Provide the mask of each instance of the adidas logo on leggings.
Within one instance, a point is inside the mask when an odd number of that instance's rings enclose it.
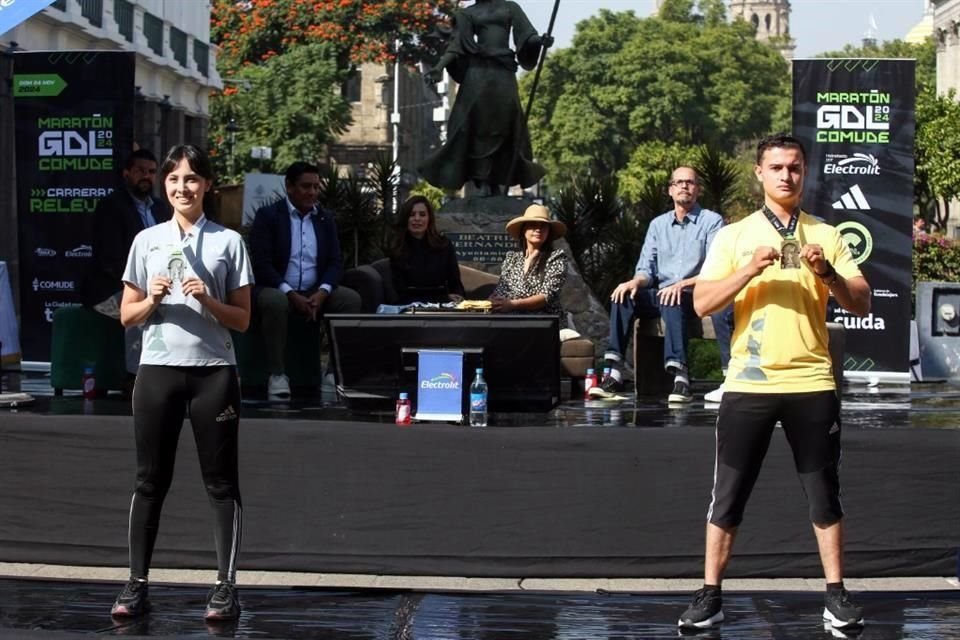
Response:
[[[225,422],[233,420],[237,420],[238,416],[232,405],[228,405],[228,407],[216,417],[216,422]]]

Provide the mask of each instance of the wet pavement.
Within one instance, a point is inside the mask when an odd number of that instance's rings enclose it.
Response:
[[[202,618],[206,594],[205,587],[153,585],[151,591],[152,612],[138,621],[113,621],[107,613],[120,584],[0,579],[0,636],[12,631],[31,632],[32,637],[43,637],[45,632],[158,637],[323,638],[342,640],[468,640],[521,638],[525,640],[678,638],[677,619],[690,600],[687,594],[572,593],[558,592],[467,593],[364,589],[242,588],[243,613],[236,623],[207,624]],[[781,640],[807,640],[820,637],[854,637],[866,640],[960,640],[960,590],[933,592],[875,592],[855,594],[868,623],[861,631],[845,632],[823,628],[821,594],[805,592],[724,593],[725,622],[713,629],[688,636],[699,638],[775,638]]]

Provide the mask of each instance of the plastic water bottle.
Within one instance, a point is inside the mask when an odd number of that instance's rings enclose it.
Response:
[[[612,369],[611,367],[605,367],[603,370],[602,377],[600,383],[601,384],[607,380],[611,375]]]
[[[84,399],[91,400],[96,399],[96,385],[93,367],[85,367],[82,379],[82,392]]]
[[[589,401],[590,397],[589,392],[591,388],[595,387],[598,383],[596,374],[595,369],[591,368],[586,370],[586,375],[584,381],[584,399]]]
[[[487,427],[487,404],[488,396],[487,385],[483,377],[483,368],[476,368],[475,377],[470,389],[470,405],[469,424],[473,427]]]
[[[406,426],[410,425],[412,421],[411,417],[412,407],[407,392],[401,392],[397,401],[396,406],[395,421],[397,425]]]

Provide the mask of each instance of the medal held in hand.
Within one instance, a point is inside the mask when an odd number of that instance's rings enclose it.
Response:
[[[781,236],[782,240],[780,250],[780,263],[781,269],[799,269],[801,265],[800,254],[801,245],[794,235],[798,228],[800,210],[798,208],[793,211],[788,223],[785,226],[765,204],[763,208],[764,215]]]
[[[799,269],[801,265],[800,262],[800,244],[791,234],[783,237],[780,250],[781,269]]]

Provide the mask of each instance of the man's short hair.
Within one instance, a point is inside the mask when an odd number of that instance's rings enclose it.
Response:
[[[285,181],[291,184],[295,184],[302,175],[306,173],[320,174],[319,168],[315,165],[307,162],[297,161],[291,164],[287,169],[285,175]]]
[[[139,148],[131,153],[126,159],[124,167],[127,171],[132,168],[137,160],[146,160],[158,165],[158,160],[152,152],[144,148]]]
[[[702,186],[702,179],[698,170],[690,165],[681,164],[677,166],[672,170],[668,179],[668,185],[672,186],[673,180],[673,176],[678,170],[682,169],[686,169],[693,172],[697,186]]]
[[[768,149],[775,148],[799,149],[805,165],[806,159],[806,151],[800,140],[787,133],[776,133],[760,140],[757,146],[756,161],[756,165],[761,165],[763,155]]]

